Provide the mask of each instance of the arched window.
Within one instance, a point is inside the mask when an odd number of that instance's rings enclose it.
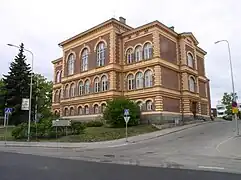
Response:
[[[104,66],[105,62],[105,46],[104,42],[100,42],[97,46],[97,66]]]
[[[146,43],[144,46],[144,58],[145,60],[153,58],[152,57],[152,47],[151,43]]]
[[[126,58],[127,64],[133,63],[134,58],[133,49],[131,48],[129,48],[126,53]]]
[[[88,69],[88,50],[86,47],[82,52],[81,56],[82,62],[81,70],[83,71],[87,71]]]
[[[101,78],[101,84],[102,88],[101,86],[102,90],[101,88],[102,91],[107,91],[108,89],[108,79],[106,75],[103,75]]]
[[[74,55],[72,54],[70,54],[68,58],[68,75],[70,75],[74,74],[74,63],[75,65]]]
[[[69,98],[69,86],[68,83],[65,87],[65,98]]]
[[[62,71],[58,71],[56,75],[56,83],[60,83],[61,81]]]
[[[64,116],[68,116],[69,115],[68,108],[65,108],[64,111]]]
[[[152,75],[152,71],[150,70],[148,70],[146,71],[144,77],[145,75],[145,87],[152,87],[153,85]]]
[[[80,105],[78,108],[78,115],[82,115],[83,113],[82,107]]]
[[[151,111],[153,108],[152,102],[153,101],[150,100],[146,101],[146,109],[147,111]]]
[[[133,90],[134,88],[134,75],[133,74],[129,74],[127,78],[128,83],[127,81],[128,86],[128,90]]]
[[[59,102],[59,91],[57,89],[55,92],[54,98],[54,102],[57,103]]]
[[[73,116],[75,115],[74,110],[74,108],[72,106],[70,109],[70,115]]]
[[[85,94],[89,94],[90,92],[90,81],[88,80],[86,80],[84,86],[85,90]]]
[[[60,88],[59,92],[58,96],[59,94],[58,100],[59,98],[59,103],[62,98],[62,90]]]
[[[141,111],[142,109],[142,102],[140,101],[138,101],[137,104],[139,107]]]
[[[195,92],[195,79],[192,77],[190,77],[189,80],[189,89],[191,92]]]
[[[79,95],[83,95],[84,91],[84,89],[83,82],[81,80],[79,83]]]
[[[100,91],[100,84],[99,79],[97,76],[94,80],[94,92],[96,92],[96,93]]]
[[[188,66],[193,68],[194,66],[194,61],[193,57],[191,53],[188,53],[187,56],[187,60]]]
[[[88,105],[85,105],[84,110],[85,114],[89,114],[89,109]]]
[[[70,87],[70,97],[74,97],[75,95],[75,86],[73,82]]]
[[[94,106],[94,113],[97,114],[99,113],[99,107],[96,103]]]
[[[103,113],[106,107],[106,105],[107,104],[103,103],[101,105],[101,112]]]
[[[136,89],[143,88],[143,73],[139,72],[136,74]]]
[[[55,110],[54,115],[56,116],[60,115],[59,114],[58,110]]]
[[[142,60],[142,47],[141,46],[137,46],[135,49],[135,61],[138,62]]]

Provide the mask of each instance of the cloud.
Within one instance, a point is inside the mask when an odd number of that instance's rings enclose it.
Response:
[[[2,73],[7,73],[9,65],[17,52],[17,50],[6,46],[7,43],[19,44],[23,41],[26,48],[31,49],[35,53],[34,70],[52,79],[52,60],[61,56],[61,50],[57,44],[62,41],[110,18],[114,16],[122,16],[126,18],[128,24],[134,27],[139,26],[154,20],[158,20],[169,26],[174,25],[177,32],[192,31],[200,43],[200,46],[208,52],[206,59],[206,72],[211,81],[211,86],[212,106],[215,106],[217,102],[222,96],[223,92],[231,92],[231,85],[230,72],[227,47],[225,43],[214,45],[214,42],[221,39],[228,39],[230,43],[231,47],[235,85],[238,94],[241,94],[241,86],[237,83],[239,79],[239,68],[241,64],[240,60],[241,58],[240,51],[241,43],[240,39],[241,25],[237,17],[241,17],[241,12],[239,9],[241,2],[234,0],[205,0],[201,1],[185,0],[171,0],[167,1],[161,0],[131,0],[124,0],[120,1],[114,0],[101,0],[103,1],[93,0],[86,1],[70,0],[66,1],[60,0],[37,0],[33,1],[29,0],[1,0],[0,13],[1,30],[0,39],[0,57],[2,65],[0,69]]]

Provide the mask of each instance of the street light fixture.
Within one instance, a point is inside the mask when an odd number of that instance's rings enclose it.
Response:
[[[29,112],[28,127],[28,136],[27,141],[30,141],[30,129],[31,125],[30,127],[31,123],[31,108],[32,98],[32,94],[33,78],[33,66],[34,56],[32,52],[29,50],[24,48],[22,49],[30,53],[32,57],[31,60],[31,72],[30,79],[31,77],[30,83],[30,87],[29,102]],[[7,44],[8,46],[13,47],[20,49],[20,47],[16,45],[11,44]]]
[[[229,61],[230,65],[231,77],[232,86],[233,96],[233,101],[237,102],[236,101],[235,90],[234,84],[233,71],[232,63],[231,54],[231,52],[229,42],[228,40],[218,40],[220,41],[216,41],[215,44],[221,43],[222,42],[226,42],[228,47]],[[234,117],[234,118],[236,122],[236,131],[237,135],[239,135],[239,131],[238,122],[237,115],[235,112]]]

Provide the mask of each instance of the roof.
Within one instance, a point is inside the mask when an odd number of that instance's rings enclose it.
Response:
[[[61,57],[52,61],[53,64],[58,62],[62,60],[64,58]]]
[[[98,29],[111,23],[115,23],[126,28],[130,30],[134,29],[133,28],[125,24],[120,22],[116,19],[114,18],[112,18],[108,20],[89,29],[81,33],[77,34],[77,35],[70,38],[58,44],[59,46],[63,46],[65,44],[74,40],[87,34],[93,32],[93,31]]]

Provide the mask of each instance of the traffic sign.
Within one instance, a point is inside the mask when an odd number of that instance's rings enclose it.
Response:
[[[129,109],[124,109],[124,114],[125,116],[129,116]]]
[[[124,119],[126,123],[128,123],[130,118],[129,116],[125,116]]]
[[[12,108],[5,108],[5,113],[7,114],[12,113]]]
[[[237,107],[233,107],[232,109],[232,113],[237,114],[238,114],[239,110]]]
[[[21,110],[29,110],[29,99],[27,98],[23,98],[22,101]]]
[[[232,102],[232,107],[237,107],[237,102],[235,101]]]

